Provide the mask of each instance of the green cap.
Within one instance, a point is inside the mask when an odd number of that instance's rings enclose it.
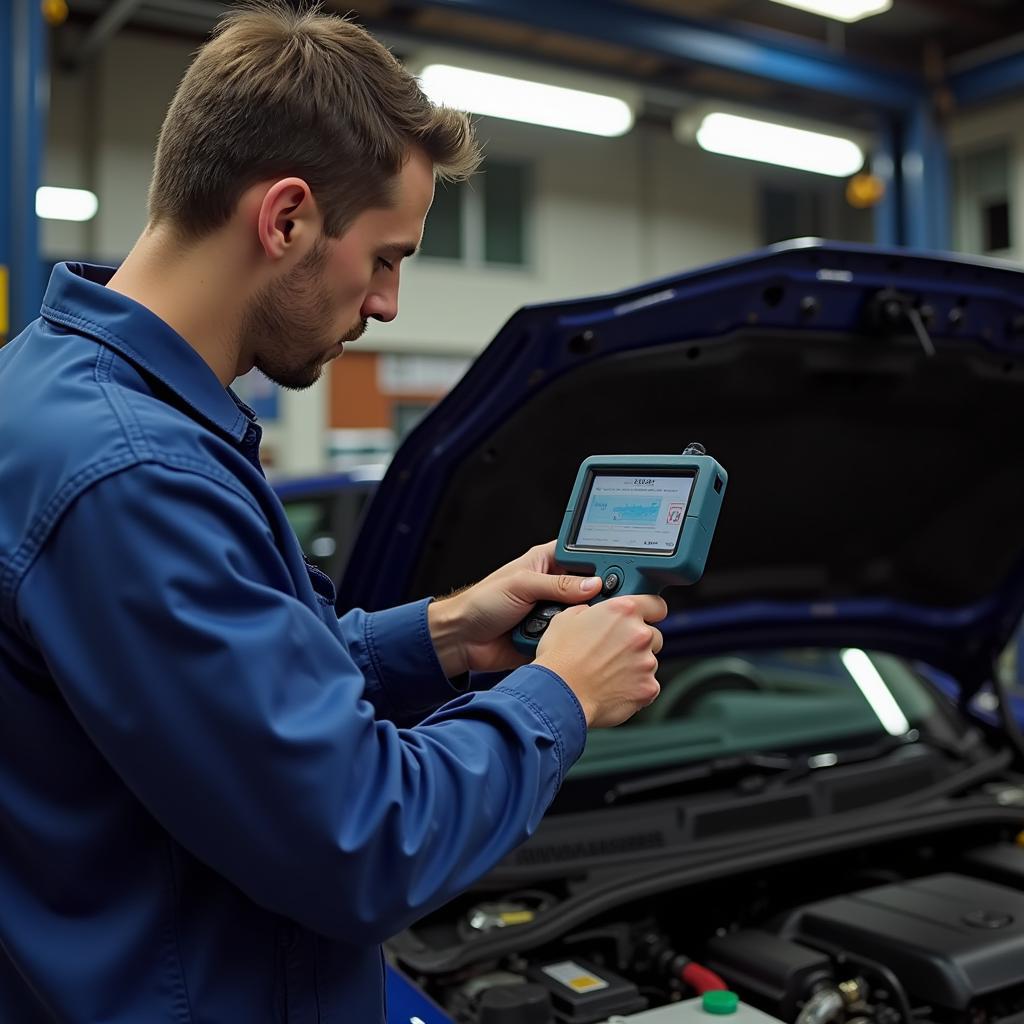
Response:
[[[702,1005],[703,1012],[719,1015],[725,1015],[734,1014],[737,1010],[739,1003],[738,995],[734,992],[726,990],[712,990],[703,994]]]

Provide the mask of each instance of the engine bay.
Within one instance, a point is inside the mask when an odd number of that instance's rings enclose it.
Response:
[[[774,866],[671,889],[598,912],[581,924],[574,914],[556,939],[538,945],[517,943],[515,934],[541,917],[557,922],[560,907],[569,906],[577,888],[594,887],[595,879],[548,879],[530,888],[468,894],[420,922],[391,945],[391,959],[458,1024],[665,1024],[706,1021],[709,1014],[733,1017],[739,1024],[1018,1024],[1024,1019],[1024,835],[1005,825],[958,829],[811,858],[792,857]],[[495,951],[494,936],[507,937],[506,952],[473,958],[473,949]],[[423,965],[443,966],[438,950],[461,951],[448,958],[454,969],[424,970]],[[638,871],[619,870],[624,893]],[[603,890],[616,883],[615,871],[599,880]]]

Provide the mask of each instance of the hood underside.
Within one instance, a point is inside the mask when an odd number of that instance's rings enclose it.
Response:
[[[700,649],[710,643],[873,643],[955,668],[990,657],[1019,620],[1024,592],[1024,374],[1020,336],[1024,328],[1024,275],[1006,266],[818,243],[782,247],[618,295],[521,310],[511,319],[466,375],[401,447],[379,489],[343,584],[345,602],[371,608],[464,585],[557,532],[579,462],[590,454],[677,453],[698,440],[729,472],[730,484],[704,577],[698,586],[668,590],[674,642]]]

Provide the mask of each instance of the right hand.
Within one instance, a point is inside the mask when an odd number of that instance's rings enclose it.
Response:
[[[650,595],[633,595],[612,598],[594,605],[568,607],[554,617],[539,643],[535,662],[558,674],[572,690],[580,702],[589,728],[616,726],[655,700],[661,690],[654,673],[659,665],[656,656],[662,645],[662,635],[651,623],[660,622],[667,614],[667,605],[661,597]]]

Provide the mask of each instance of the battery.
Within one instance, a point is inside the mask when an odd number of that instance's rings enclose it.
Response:
[[[647,999],[641,996],[636,985],[606,969],[580,959],[559,961],[531,967],[528,973],[531,980],[543,986],[550,992],[557,1021],[561,1024],[596,1024],[605,1020],[609,1015],[634,1013],[647,1008]]]

